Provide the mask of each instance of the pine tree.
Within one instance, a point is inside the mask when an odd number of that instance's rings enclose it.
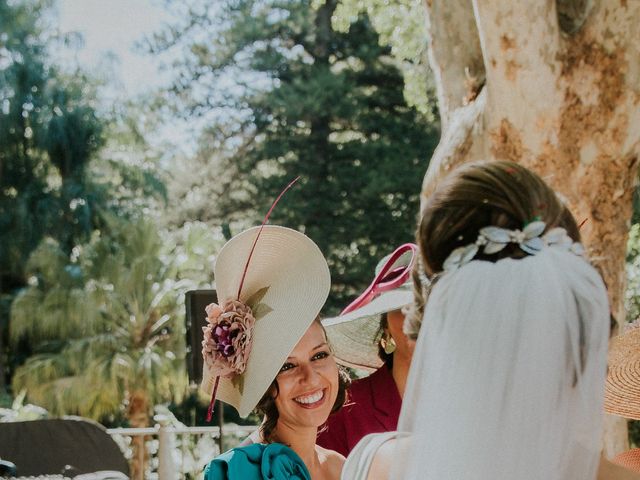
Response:
[[[48,63],[47,44],[52,40],[37,19],[48,7],[50,2],[33,0],[20,2],[0,1],[0,108],[0,372],[0,386],[4,385],[7,355],[2,338],[6,335],[9,306],[17,290],[26,285],[25,267],[28,257],[46,234],[53,235],[61,241],[68,252],[72,249],[74,238],[88,238],[92,225],[94,197],[86,188],[84,176],[89,160],[101,145],[102,124],[96,117],[91,101],[83,90],[83,78],[70,81]]]
[[[403,78],[387,47],[381,46],[366,16],[361,16],[346,33],[334,31],[330,22],[337,2],[329,0],[315,10],[309,0],[227,0],[208,10],[199,2],[190,2],[190,16],[185,25],[157,36],[154,52],[168,48],[184,48],[186,60],[178,67],[170,101],[175,109],[186,117],[201,114],[210,125],[201,139],[197,167],[200,177],[195,183],[209,209],[201,209],[212,223],[242,226],[260,221],[278,192],[292,179],[301,175],[300,183],[285,196],[272,215],[272,222],[302,230],[317,242],[329,260],[334,288],[331,304],[334,311],[369,282],[376,261],[398,245],[413,239],[421,179],[438,136],[432,118],[408,106],[403,96]],[[186,185],[181,191],[193,193]],[[190,165],[181,169],[194,171]]]
[[[133,427],[148,427],[155,404],[181,399],[187,388],[182,299],[186,290],[194,286],[192,280],[180,280],[180,270],[190,269],[189,258],[181,258],[174,244],[150,220],[126,221],[109,214],[105,218],[110,235],[96,233],[70,260],[56,240],[48,239],[40,244],[30,257],[27,270],[31,278],[30,285],[17,295],[11,310],[11,340],[15,343],[26,340],[33,346],[34,354],[16,369],[12,383],[15,392],[26,391],[30,401],[42,406],[55,415],[75,414],[99,420],[123,418]],[[144,438],[135,439],[132,478],[142,478]],[[202,237],[195,236],[195,244],[202,250]]]
[[[97,82],[82,71],[64,72],[51,61],[50,50],[64,48],[65,42],[46,22],[52,2],[47,0],[0,1],[0,390],[15,367],[32,351],[28,345],[19,345],[9,354],[4,340],[7,334],[10,306],[17,293],[28,285],[27,263],[31,254],[45,238],[53,238],[68,257],[77,246],[87,241],[96,230],[109,231],[103,219],[106,211],[128,218],[138,214],[145,202],[140,200],[146,195],[161,194],[162,188],[152,172],[141,169],[130,155],[125,163],[115,156],[108,158],[102,156],[107,135],[123,140],[122,125],[97,113]],[[127,140],[127,146],[133,145],[134,140]]]

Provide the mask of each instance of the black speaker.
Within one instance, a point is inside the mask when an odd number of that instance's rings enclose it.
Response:
[[[215,290],[191,290],[186,293],[185,305],[186,309],[187,351],[187,361],[189,381],[198,384],[202,381],[203,363],[202,355],[203,327],[207,325],[205,307],[211,303],[217,303],[217,294]]]

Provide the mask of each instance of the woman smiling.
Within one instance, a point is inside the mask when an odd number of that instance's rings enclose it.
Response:
[[[319,426],[324,424],[330,413],[336,411],[343,405],[348,377],[339,370],[327,341],[324,330],[320,322],[315,320],[285,362],[271,386],[256,408],[265,415],[261,430],[261,436],[268,442],[280,442],[289,446],[301,456],[313,479],[332,478],[339,478],[344,457],[336,452],[322,448],[315,443]]]
[[[207,322],[203,344],[204,370],[202,388],[213,400],[217,398],[235,407],[242,417],[256,409],[266,417],[261,428],[262,442],[233,449],[212,460],[204,472],[204,480],[317,479],[338,479],[344,460],[344,456],[315,444],[318,427],[324,424],[331,412],[340,408],[344,401],[348,378],[339,371],[318,316],[329,292],[330,280],[327,262],[314,242],[300,232],[278,226],[266,226],[245,231],[230,240],[219,253],[215,268],[216,288],[221,304],[207,306]]]

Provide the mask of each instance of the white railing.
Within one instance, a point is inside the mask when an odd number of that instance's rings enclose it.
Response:
[[[143,478],[131,480],[176,480],[201,478],[202,471],[208,462],[223,451],[235,446],[258,427],[229,424],[223,426],[221,438],[219,427],[179,427],[170,425],[160,419],[156,426],[148,428],[115,428],[106,430],[118,444],[131,464],[133,454],[132,443],[134,437],[144,437],[146,451],[140,451],[141,458],[139,464],[143,464],[145,453],[147,454],[147,467]]]

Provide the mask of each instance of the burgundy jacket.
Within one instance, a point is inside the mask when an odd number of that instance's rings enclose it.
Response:
[[[317,440],[317,444],[325,448],[337,451],[346,457],[356,444],[366,435],[370,433],[376,433],[396,430],[401,407],[401,399],[390,370],[384,365],[369,376],[355,381],[348,390],[348,397],[346,405],[340,410],[329,417],[324,428],[320,429]]]

